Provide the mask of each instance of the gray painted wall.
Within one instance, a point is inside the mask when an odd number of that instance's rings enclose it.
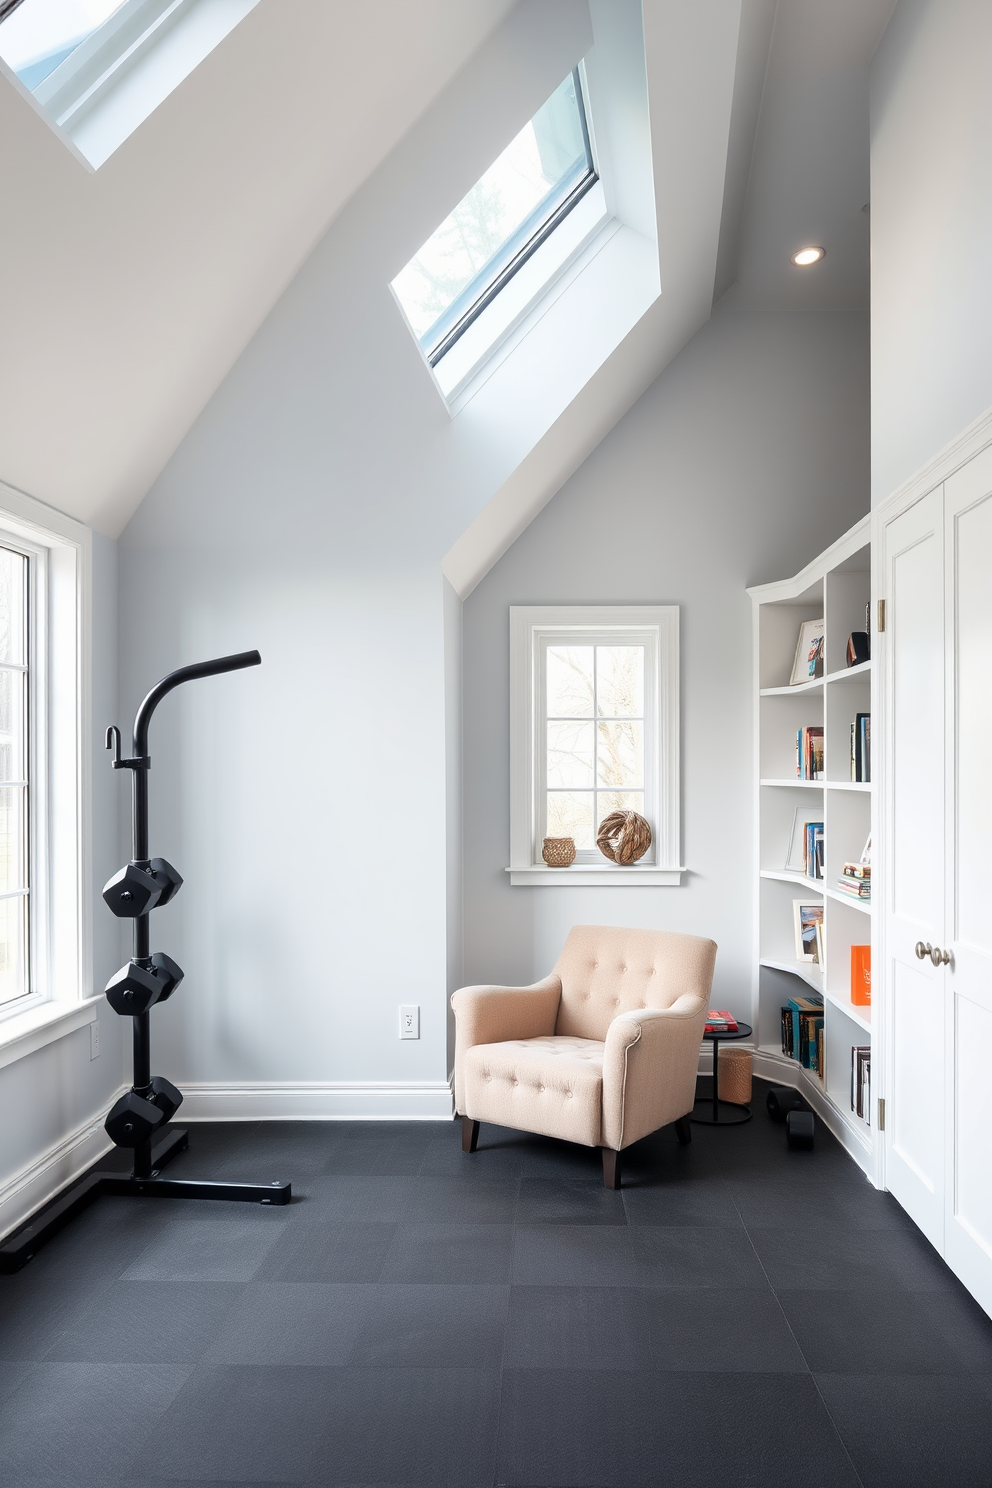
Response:
[[[851,314],[727,314],[714,316],[467,599],[464,614],[464,834],[466,982],[527,983],[551,969],[570,925],[584,921],[676,929],[709,935],[719,942],[715,1002],[744,1012],[750,983],[751,807],[750,605],[746,585],[790,576],[868,510],[868,340],[866,318]],[[508,608],[513,603],[679,603],[681,626],[682,817],[687,878],[681,888],[510,888],[508,882]]]
[[[992,405],[992,277],[988,274],[986,246],[992,238],[992,172],[988,147],[992,131],[992,90],[989,86],[989,58],[992,54],[992,7],[983,0],[901,0],[877,51],[872,70],[871,143],[873,502],[881,501]]]

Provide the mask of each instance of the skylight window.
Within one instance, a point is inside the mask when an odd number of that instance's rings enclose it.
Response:
[[[392,288],[430,365],[434,367],[597,181],[588,132],[578,69],[568,76],[392,282]]]
[[[96,169],[119,147],[250,11],[259,0],[0,0],[0,72],[7,72],[81,159]]]
[[[112,15],[122,6],[125,0],[0,0],[0,53],[11,69],[32,92]]]

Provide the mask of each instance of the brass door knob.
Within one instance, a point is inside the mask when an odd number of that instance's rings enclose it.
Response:
[[[932,948],[930,943],[926,943],[921,940],[916,943],[915,950],[915,954],[918,959],[922,960],[932,955]]]

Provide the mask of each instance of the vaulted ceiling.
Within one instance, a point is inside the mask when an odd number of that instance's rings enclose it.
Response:
[[[94,175],[85,170],[6,78],[0,82],[0,478],[112,535],[119,531],[261,322],[341,208],[515,5],[508,0],[264,0]],[[693,0],[740,27],[722,218],[714,227],[715,296],[740,309],[832,309],[864,307],[867,295],[867,66],[895,0]],[[827,260],[805,277],[788,265],[788,253],[810,238],[827,246]],[[667,6],[669,0],[644,0],[645,17]],[[659,88],[648,47],[648,92]],[[661,369],[642,357],[646,377]]]

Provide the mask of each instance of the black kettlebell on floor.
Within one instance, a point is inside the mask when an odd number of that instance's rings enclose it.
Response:
[[[786,1124],[787,1145],[793,1150],[812,1150],[814,1145],[815,1117],[797,1090],[787,1087],[773,1087],[766,1095],[766,1110],[773,1121]]]

